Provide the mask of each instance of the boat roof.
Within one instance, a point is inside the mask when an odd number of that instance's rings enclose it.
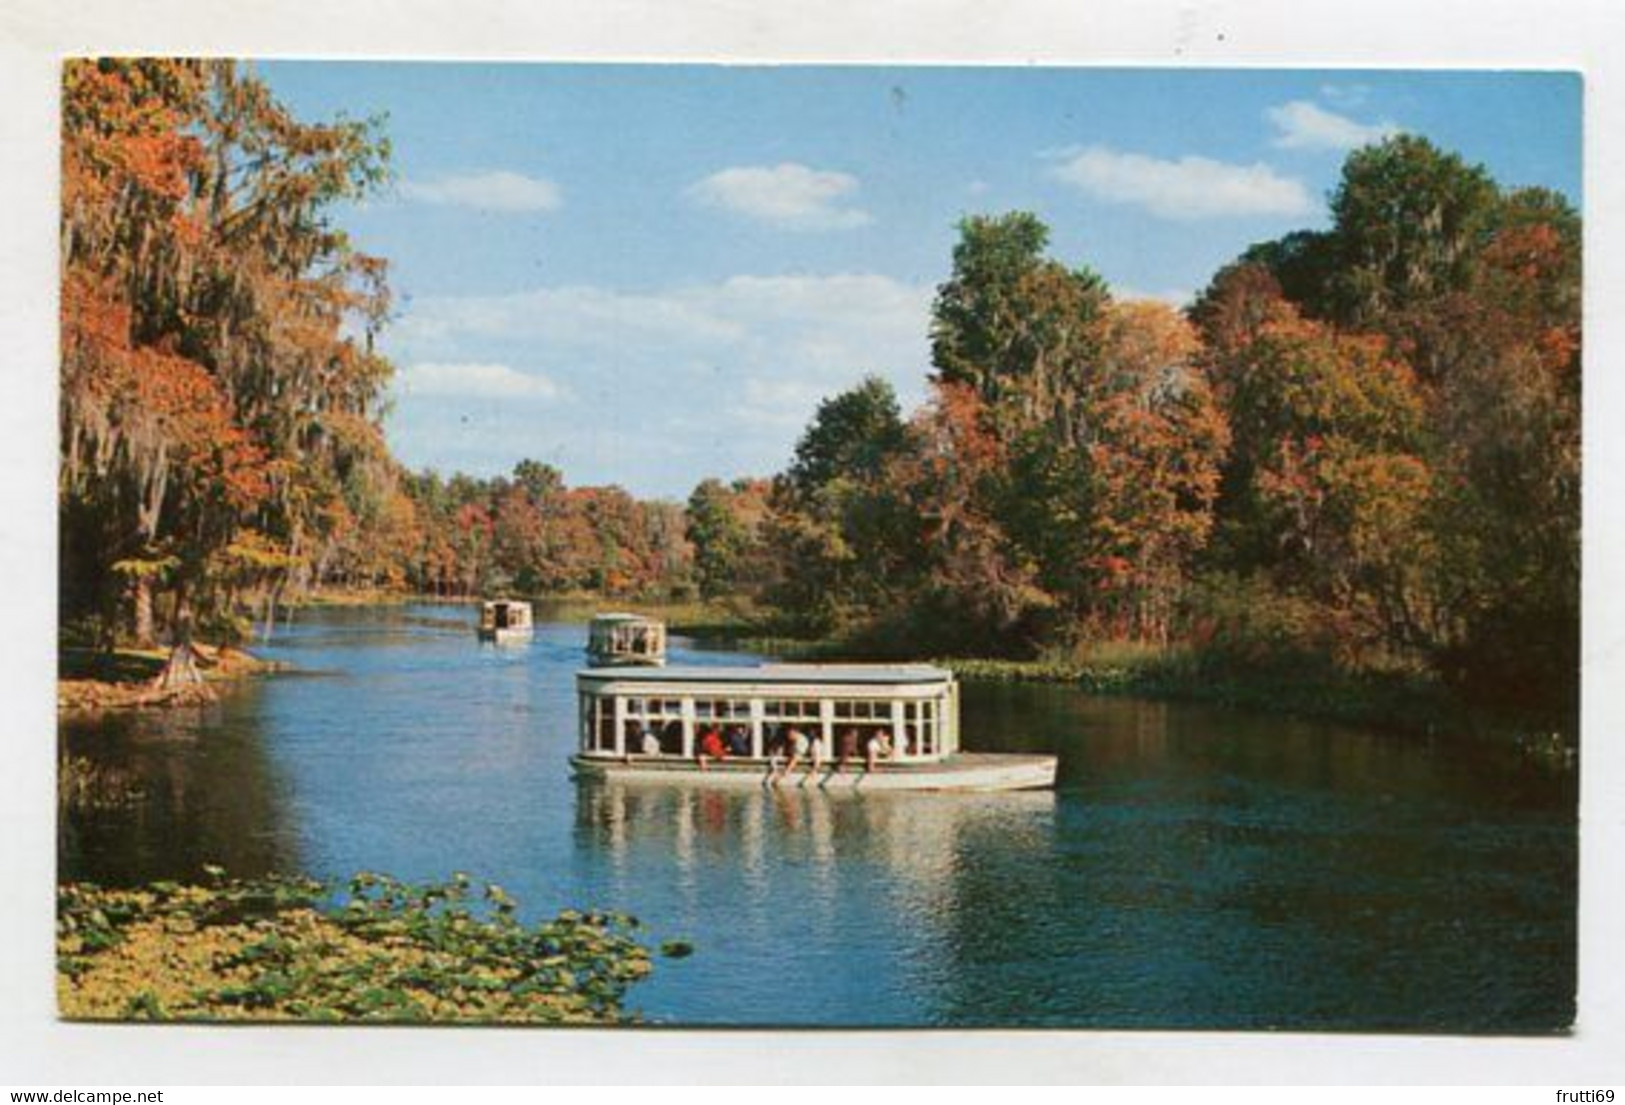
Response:
[[[623,612],[612,612],[594,615],[592,621],[597,622],[650,622],[658,620],[642,615]]]
[[[591,668],[578,672],[578,676],[595,680],[652,683],[847,684],[876,685],[936,683],[952,680],[953,674],[946,669],[924,664],[882,665],[852,664],[767,664],[755,666],[680,665],[661,667],[625,667]]]

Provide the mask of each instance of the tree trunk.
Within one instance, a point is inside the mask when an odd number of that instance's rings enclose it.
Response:
[[[166,664],[153,683],[153,690],[160,698],[179,698],[198,701],[210,701],[215,697],[198,668],[196,653],[192,645],[191,615],[183,594],[177,595],[176,628],[175,640]]]
[[[269,643],[274,631],[278,602],[286,582],[285,578],[280,578],[269,587],[266,597],[262,639],[265,643]]]
[[[153,584],[151,578],[144,574],[136,576],[132,583],[134,644],[139,648],[153,648],[156,644],[153,601]]]

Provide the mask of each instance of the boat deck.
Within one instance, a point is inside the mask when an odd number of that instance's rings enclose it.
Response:
[[[826,761],[814,778],[806,761],[778,781],[781,786],[816,786],[828,789],[847,788],[865,790],[950,790],[983,791],[1053,787],[1057,764],[1056,756],[1035,754],[957,753],[940,762],[880,762],[872,773],[860,759],[839,771],[833,761]],[[770,783],[770,762],[764,759],[712,760],[702,769],[695,760],[671,756],[614,756],[577,755],[570,758],[577,777],[625,782],[677,783],[716,786],[761,786]]]

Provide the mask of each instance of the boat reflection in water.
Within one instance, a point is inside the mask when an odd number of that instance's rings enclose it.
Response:
[[[1013,833],[1012,846],[1032,845],[1035,831],[1052,829],[1055,792],[1040,790],[962,794],[833,791],[819,788],[790,787],[725,790],[700,785],[655,787],[583,781],[578,784],[578,827],[619,866],[642,858],[656,859],[680,872],[715,860],[721,851],[733,855],[741,869],[749,871],[794,858],[814,866],[853,861],[882,864],[900,874],[934,877],[951,872],[966,834]]]
[[[667,991],[681,995],[685,1023],[772,1023],[929,1024],[960,1005],[961,972],[967,960],[967,918],[1002,914],[997,898],[1022,891],[1025,881],[1049,881],[1055,860],[1055,793],[1041,790],[968,794],[828,791],[815,788],[723,789],[706,786],[647,786],[581,781],[577,790],[577,856],[591,866],[603,900],[636,914],[662,938],[675,935],[692,940],[698,950],[692,964],[664,962],[639,992],[652,1009],[667,1004]],[[998,935],[995,946],[1010,949],[1023,939],[1024,921]]]

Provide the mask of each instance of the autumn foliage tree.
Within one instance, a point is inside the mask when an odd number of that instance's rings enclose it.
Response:
[[[1431,611],[1426,582],[1437,569],[1426,523],[1433,477],[1422,451],[1423,397],[1410,366],[1392,356],[1381,337],[1348,335],[1303,316],[1255,273],[1242,268],[1224,276],[1196,310],[1208,328],[1207,356],[1234,436],[1219,509],[1220,534],[1212,560],[1238,574],[1260,573],[1277,588],[1318,602],[1325,622],[1340,622],[1333,637],[1349,656],[1388,643],[1413,646],[1425,639]]]
[[[988,436],[998,468],[982,477],[979,510],[998,535],[983,539],[985,565],[1002,565],[1003,593],[1013,594],[1007,581],[1022,578],[1031,621],[1047,609],[1057,612],[1059,634],[1166,639],[1190,559],[1207,541],[1227,430],[1213,399],[1189,324],[1172,310],[1152,303],[1113,303],[1100,277],[1085,269],[1071,270],[1044,255],[1048,230],[1030,214],[965,220],[952,275],[938,292],[932,334],[941,412],[963,411],[974,395],[977,433]],[[966,431],[948,440],[974,441]]]
[[[1578,682],[1580,383],[1580,221],[1565,199],[1545,189],[1504,189],[1484,170],[1417,137],[1403,135],[1352,153],[1332,199],[1333,227],[1257,246],[1219,274],[1194,309],[1219,375],[1232,381],[1282,355],[1290,339],[1303,366],[1319,364],[1345,382],[1328,395],[1363,426],[1357,452],[1346,434],[1295,439],[1290,464],[1260,469],[1260,451],[1273,447],[1249,416],[1246,388],[1230,389],[1238,451],[1227,474],[1220,530],[1233,537],[1257,517],[1243,490],[1267,474],[1273,497],[1336,523],[1339,543],[1314,557],[1333,613],[1366,608],[1391,649],[1417,656],[1479,699],[1572,719]],[[1220,546],[1233,561],[1279,568],[1276,554],[1227,539]]]
[[[375,416],[390,366],[369,349],[388,304],[382,263],[355,250],[330,219],[334,204],[360,196],[383,178],[386,146],[367,123],[307,124],[294,119],[245,68],[228,60],[69,60],[63,73],[61,471],[64,615],[94,615],[106,640],[124,623],[144,642],[155,637],[155,595],[167,594],[165,618],[182,644],[194,617],[220,622],[246,574],[280,577],[309,565],[348,533],[358,507],[356,473],[384,471],[390,463]]]
[[[410,589],[446,598],[472,598],[500,591],[536,596],[594,593],[610,597],[670,597],[690,586],[694,553],[685,535],[685,515],[678,503],[637,499],[620,487],[569,487],[557,469],[533,460],[521,460],[509,477],[476,478],[459,473],[446,480],[433,471],[405,476],[402,484],[417,519],[414,548],[404,556],[405,582]]]
[[[931,311],[929,400],[910,416],[878,376],[823,401],[776,478],[702,481],[684,504],[637,498],[620,487],[571,487],[557,469],[528,459],[497,478],[405,472],[385,448],[379,416],[391,366],[372,347],[390,305],[383,263],[353,248],[333,213],[385,179],[388,147],[373,123],[298,121],[246,67],[225,60],[70,60],[63,69],[60,490],[63,621],[150,644],[167,634],[184,648],[193,621],[231,635],[236,613],[291,586],[393,587],[459,598],[495,591],[760,600],[808,631],[889,640],[915,653],[939,649],[1015,653],[1108,640],[1205,646],[1223,618],[1286,609],[1291,649],[1352,669],[1435,673],[1481,700],[1572,718],[1578,669],[1580,457],[1580,218],[1558,193],[1501,187],[1483,168],[1409,135],[1352,152],[1330,201],[1331,225],[1256,244],[1220,270],[1189,310],[1115,300],[1097,273],[1050,257],[1047,227],[1029,212],[965,218]]]

